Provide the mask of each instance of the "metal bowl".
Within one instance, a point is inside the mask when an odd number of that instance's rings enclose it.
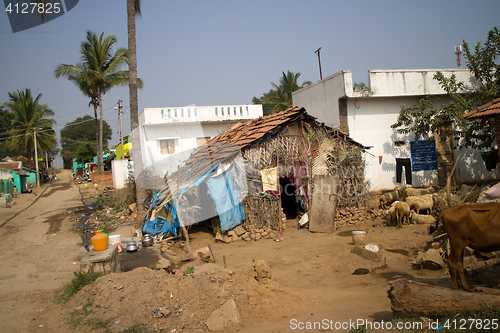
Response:
[[[134,252],[138,250],[138,246],[136,242],[135,241],[128,243],[126,246],[127,253],[128,252]]]

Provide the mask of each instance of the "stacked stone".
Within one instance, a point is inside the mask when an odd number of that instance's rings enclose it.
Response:
[[[216,236],[216,240],[221,241],[225,243],[235,242],[240,240],[249,241],[257,241],[263,239],[276,239],[277,237],[276,233],[271,229],[269,227],[265,226],[261,228],[256,228],[251,225],[247,226],[239,225],[226,233],[219,231]]]
[[[354,207],[344,207],[346,208],[337,209],[335,221],[336,228],[344,226],[351,226],[356,224],[356,223],[368,220],[375,220],[379,216],[375,209],[363,207],[362,208]]]

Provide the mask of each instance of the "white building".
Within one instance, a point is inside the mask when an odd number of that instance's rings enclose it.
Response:
[[[139,114],[139,121],[141,144],[144,165],[144,169],[153,170],[161,174],[170,173],[177,170],[177,166],[189,157],[193,151],[215,136],[237,123],[263,116],[262,105],[234,105],[200,106],[191,105],[183,107],[146,108]]]
[[[293,93],[293,104],[304,108],[319,121],[342,130],[356,141],[364,145],[373,147],[366,156],[368,178],[371,190],[389,189],[401,184],[396,182],[396,158],[410,159],[412,166],[412,186],[442,183],[458,155],[462,151],[455,175],[456,182],[497,178],[498,169],[487,170],[478,150],[455,150],[446,147],[446,143],[436,140],[437,168],[423,171],[414,171],[413,165],[417,160],[417,154],[411,152],[411,146],[416,147],[424,142],[415,142],[413,134],[403,135],[399,134],[389,126],[396,123],[402,105],[411,106],[415,105],[420,97],[429,96],[437,107],[450,101],[445,91],[433,77],[439,70],[448,78],[454,73],[459,81],[464,82],[467,89],[475,89],[475,80],[467,69],[426,69],[422,70],[369,70],[368,90],[354,91],[351,71],[342,71]],[[406,182],[403,171],[402,184]],[[453,147],[457,146],[455,142],[450,142]]]

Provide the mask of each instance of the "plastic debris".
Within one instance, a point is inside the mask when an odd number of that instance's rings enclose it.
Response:
[[[154,307],[153,308],[152,310],[157,318],[160,318],[164,316],[162,312],[161,314],[157,309],[158,308]]]
[[[372,252],[377,253],[379,252],[379,247],[375,244],[367,244],[366,246],[365,244],[365,249]]]

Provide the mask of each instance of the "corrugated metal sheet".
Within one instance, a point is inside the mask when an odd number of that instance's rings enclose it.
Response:
[[[0,162],[0,167],[6,169],[16,171],[21,171],[22,162],[18,161],[16,162]]]

